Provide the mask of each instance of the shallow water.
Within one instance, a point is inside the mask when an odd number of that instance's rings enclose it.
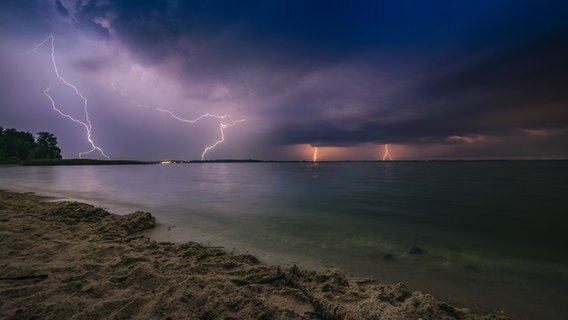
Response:
[[[504,311],[520,319],[567,319],[568,311],[565,301],[568,297],[568,243],[565,232],[568,221],[568,162],[559,161],[509,162],[385,162],[363,163],[224,163],[164,165],[37,167],[0,167],[0,188],[31,191],[93,203],[119,213],[143,210],[152,212],[162,224],[150,234],[158,240],[181,241],[194,240],[212,245],[253,253],[266,262],[277,264],[295,263],[312,268],[337,267],[360,276],[372,276],[387,282],[405,281],[411,288],[428,292],[456,304],[468,306],[480,311]],[[426,251],[421,255],[408,255],[406,249],[415,244]],[[393,256],[392,261],[382,258],[387,252]]]

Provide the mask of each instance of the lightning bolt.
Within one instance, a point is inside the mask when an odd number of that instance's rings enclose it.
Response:
[[[209,117],[211,117],[223,120],[229,118],[231,117],[227,114],[223,115],[218,115],[207,113],[200,116],[192,120],[184,119],[179,117],[174,114],[169,110],[160,108],[156,108],[158,111],[169,114],[172,118],[176,119],[176,120],[188,123],[195,123],[202,119]]]
[[[389,144],[385,144],[385,146],[384,150],[385,150],[382,160],[385,161],[387,158],[392,161],[393,160],[389,152],[388,148]]]
[[[214,144],[210,146],[206,146],[201,156],[201,160],[204,160],[205,158],[206,153],[212,149],[213,149],[219,144],[223,142],[224,142],[225,137],[224,136],[224,129],[225,129],[234,125],[238,123],[246,121],[246,119],[240,119],[227,124],[224,123],[220,123],[220,125],[221,139],[215,142]]]
[[[54,110],[62,116],[67,118],[76,123],[81,124],[85,128],[87,135],[87,139],[92,148],[91,150],[84,152],[80,152],[79,155],[80,159],[84,155],[95,151],[96,150],[100,152],[106,159],[110,160],[110,157],[107,156],[101,148],[95,145],[92,139],[91,134],[91,129],[86,123],[76,119],[67,114],[63,113],[57,106],[54,100],[49,94],[51,87],[44,90],[44,95],[46,95],[50,101]]]
[[[178,121],[193,124],[203,119],[208,118],[214,118],[220,120],[220,128],[221,138],[212,145],[206,146],[201,155],[201,160],[205,160],[205,156],[207,152],[215,148],[220,144],[224,142],[225,138],[225,134],[224,130],[229,127],[233,126],[239,123],[246,121],[246,118],[238,120],[234,120],[231,116],[227,114],[221,115],[206,113],[194,119],[185,119],[178,116],[171,111],[162,107],[144,104],[141,103],[132,99],[127,95],[121,92],[115,83],[112,84],[113,89],[120,94],[120,95],[129,99],[136,105],[141,108],[149,108],[167,114],[174,119]],[[225,123],[226,120],[229,123]]]
[[[22,53],[25,54],[30,54],[35,52],[46,42],[50,41],[51,49],[51,59],[55,74],[59,80],[69,87],[73,89],[77,96],[79,96],[83,101],[84,112],[86,120],[86,122],[81,121],[61,111],[57,106],[55,102],[49,93],[51,86],[44,90],[44,95],[46,95],[50,101],[54,110],[62,116],[71,120],[72,121],[81,125],[85,128],[87,136],[87,140],[91,147],[91,149],[87,151],[79,153],[79,158],[83,158],[83,155],[91,153],[95,151],[99,151],[103,157],[110,161],[110,157],[106,155],[102,149],[94,143],[92,136],[92,124],[89,117],[88,108],[88,102],[85,96],[80,92],[76,86],[66,80],[59,72],[55,57],[55,40],[53,34],[51,34],[29,51]]]
[[[317,162],[317,157],[318,147],[314,147],[313,161],[314,163]]]

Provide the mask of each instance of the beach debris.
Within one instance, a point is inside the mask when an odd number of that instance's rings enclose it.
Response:
[[[409,248],[407,252],[409,254],[416,254],[418,255],[423,253],[424,252],[422,248],[419,247],[414,245]]]
[[[42,274],[40,275],[26,275],[22,276],[6,277],[0,277],[0,281],[11,280],[44,280],[48,278],[48,275],[46,274]]]

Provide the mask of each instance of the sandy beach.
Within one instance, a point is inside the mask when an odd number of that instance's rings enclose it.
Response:
[[[159,243],[141,235],[140,232],[154,227],[157,221],[150,213],[138,212],[123,216],[112,214],[100,208],[76,202],[50,202],[35,194],[0,191],[0,318],[5,319],[350,319],[510,319],[504,315],[478,315],[465,308],[457,308],[424,293],[409,291],[404,284],[381,284],[380,280],[349,277],[338,269],[319,272],[305,270],[292,266],[282,268],[264,264],[251,255],[239,255],[191,242],[183,244]]]

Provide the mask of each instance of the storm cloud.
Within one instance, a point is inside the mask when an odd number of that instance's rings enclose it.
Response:
[[[192,131],[148,111],[132,107],[132,100],[169,105],[176,113],[191,116],[204,112],[228,113],[247,120],[246,125],[230,128],[234,141],[220,149],[217,157],[242,157],[287,158],[287,153],[277,151],[277,146],[303,145],[337,147],[390,144],[400,145],[401,152],[410,148],[440,150],[440,157],[568,157],[568,21],[568,5],[557,1],[438,1],[434,3],[419,1],[105,1],[36,1],[6,1],[0,4],[0,36],[4,43],[21,48],[33,46],[51,33],[56,37],[67,72],[89,89],[102,106],[97,115],[99,126],[104,127],[96,138],[122,157],[156,158],[169,156],[194,157],[205,143],[216,140],[216,129],[205,126],[198,131]],[[37,108],[33,98],[18,100],[24,89],[8,89],[21,74],[12,62],[25,60],[4,47],[2,51],[2,96],[6,97],[0,107],[0,125],[8,127],[26,123],[31,130],[40,130],[41,119],[21,108]],[[177,153],[184,145],[195,148],[195,153]],[[415,158],[426,157],[415,151],[406,156]],[[135,136],[146,142],[142,152]],[[49,67],[39,71],[48,74]],[[549,135],[534,132],[556,132]]]

